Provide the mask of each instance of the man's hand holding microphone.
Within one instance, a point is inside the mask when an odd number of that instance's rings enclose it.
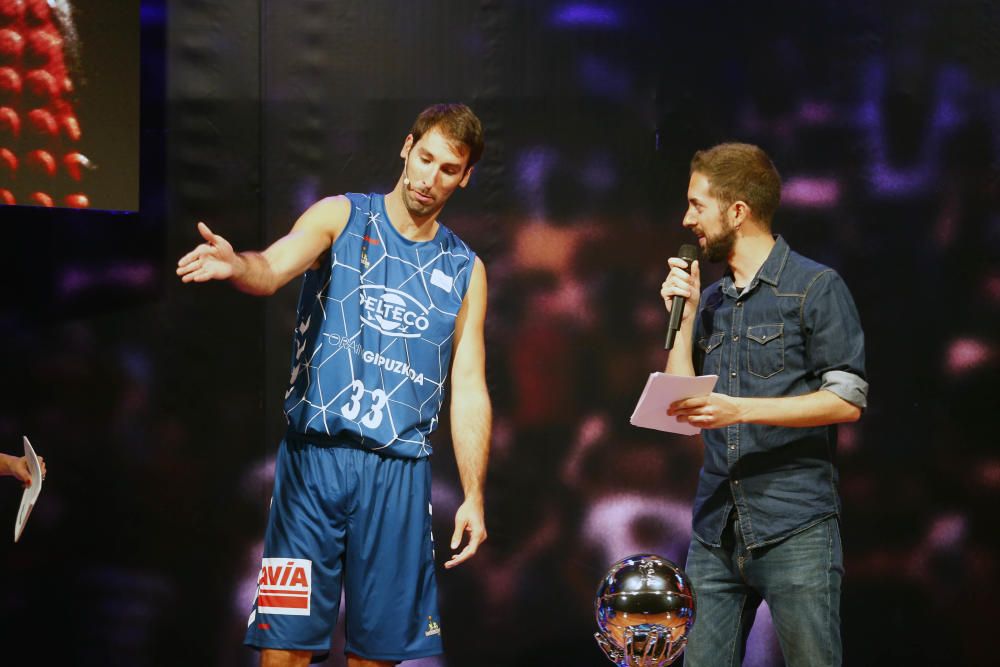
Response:
[[[683,346],[688,349],[692,330],[693,315],[697,312],[700,296],[700,269],[697,259],[697,247],[686,243],[679,248],[678,256],[668,259],[670,271],[661,288],[661,294],[670,317],[665,345],[665,349],[672,350],[678,333],[683,327],[688,345]],[[690,363],[690,348],[687,356]]]

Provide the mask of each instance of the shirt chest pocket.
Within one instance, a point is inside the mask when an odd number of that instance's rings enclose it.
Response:
[[[748,370],[752,375],[763,378],[771,377],[784,369],[784,350],[783,323],[748,326],[747,332],[748,346],[747,356]]]
[[[719,375],[721,368],[721,344],[724,336],[723,332],[716,332],[710,336],[698,339],[697,343],[701,351],[703,360],[701,374],[705,375],[712,374]]]

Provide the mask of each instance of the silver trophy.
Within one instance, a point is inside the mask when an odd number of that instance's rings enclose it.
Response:
[[[595,613],[599,631],[594,635],[597,642],[608,658],[619,667],[660,667],[671,664],[682,652],[695,619],[696,596],[687,575],[675,564],[669,560],[653,554],[640,554],[628,557],[613,565],[598,587],[595,603]]]

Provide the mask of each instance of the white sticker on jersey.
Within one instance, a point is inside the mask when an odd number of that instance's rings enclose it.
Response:
[[[304,559],[274,558],[263,558],[259,580],[257,607],[258,613],[267,614],[298,615],[310,616],[311,576],[311,561]]]
[[[442,289],[447,292],[451,291],[453,287],[454,281],[452,277],[445,274],[436,268],[432,271],[430,283]]]

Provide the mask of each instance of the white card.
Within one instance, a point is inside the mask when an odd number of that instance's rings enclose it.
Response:
[[[686,435],[697,435],[701,429],[667,414],[667,410],[670,404],[678,400],[710,394],[719,376],[715,375],[696,376],[681,376],[655,372],[650,374],[643,392],[630,419],[630,423],[637,426]]]
[[[42,476],[38,458],[26,435],[23,440],[25,455],[31,476],[31,485],[24,490],[14,529],[14,542],[18,541],[41,491],[42,483]]]

